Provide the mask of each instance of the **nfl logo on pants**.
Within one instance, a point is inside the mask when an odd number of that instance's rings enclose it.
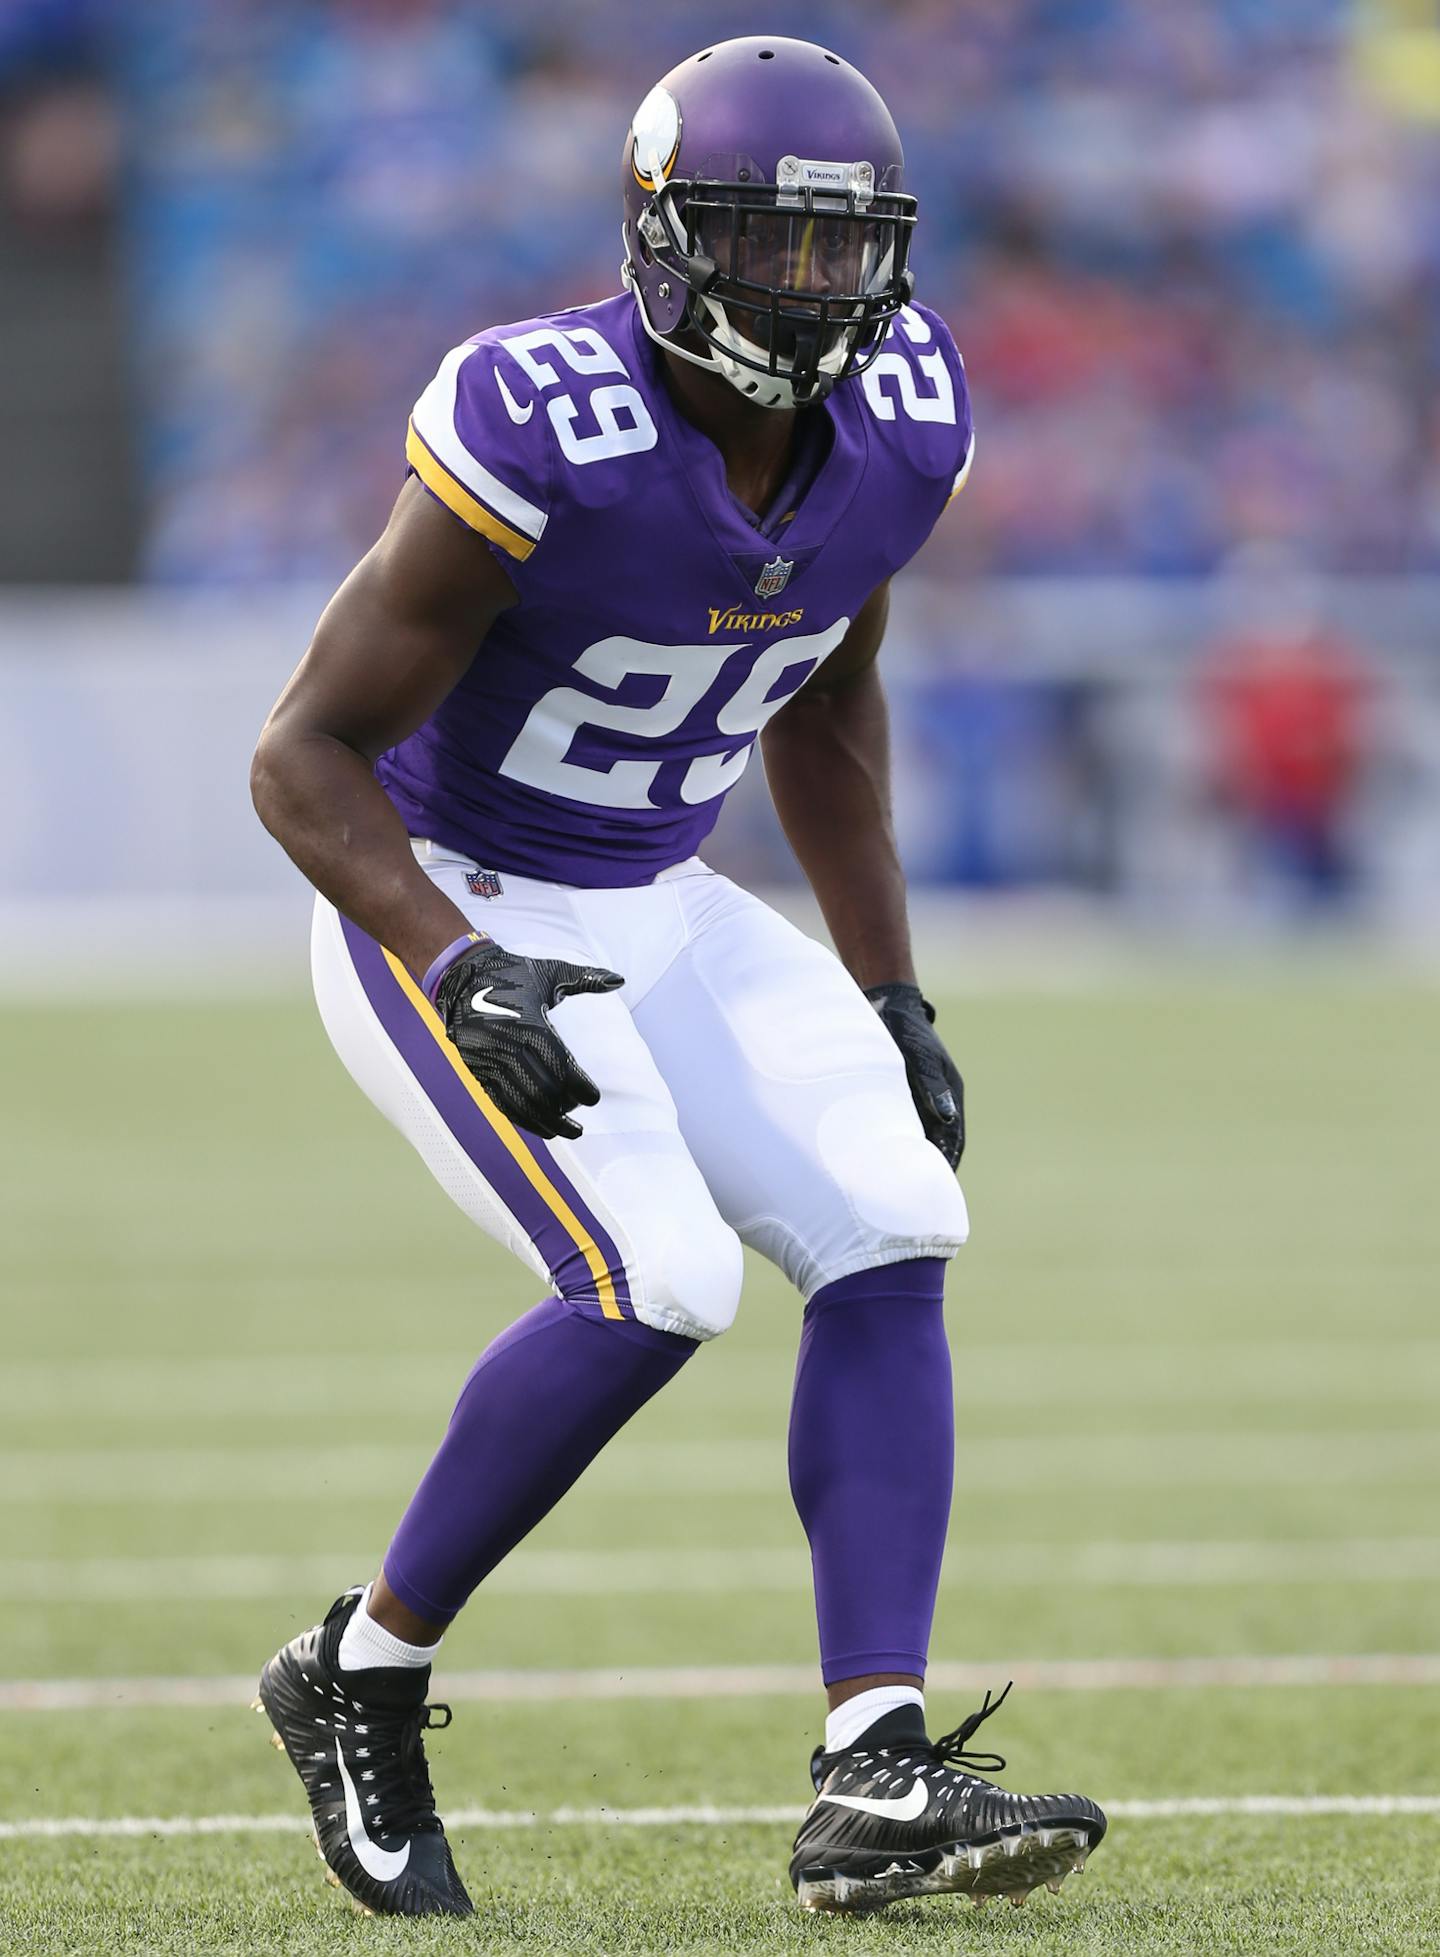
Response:
[[[794,568],[794,561],[785,561],[777,555],[775,559],[764,565],[754,588],[757,596],[764,598],[774,597],[784,589]]]

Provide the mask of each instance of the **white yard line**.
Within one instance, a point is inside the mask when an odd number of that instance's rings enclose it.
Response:
[[[1169,1405],[1308,1404],[1329,1396],[1350,1405],[1432,1400],[1440,1387],[1440,1339],[1409,1339],[1386,1345],[1334,1339],[1305,1343],[1231,1338],[1195,1344],[1091,1341],[1073,1344],[960,1342],[967,1398],[990,1405],[1063,1406],[1077,1402],[1159,1402]],[[395,1415],[400,1409],[443,1417],[475,1355],[461,1351],[424,1355],[325,1352],[308,1365],[298,1358],[284,1368],[256,1354],[10,1360],[0,1376],[0,1415],[26,1419],[95,1417],[139,1422],[231,1416],[278,1418],[300,1414]],[[788,1353],[723,1347],[706,1361],[714,1383],[739,1398],[769,1397],[789,1379]]]
[[[1440,1653],[1095,1659],[1025,1659],[979,1663],[936,1662],[929,1667],[929,1685],[939,1691],[976,1692],[1011,1678],[1022,1688],[1070,1691],[1140,1691],[1174,1689],[1440,1685]],[[703,1699],[720,1697],[811,1696],[818,1691],[815,1669],[807,1665],[441,1672],[435,1681],[436,1696],[454,1702],[560,1702],[626,1699]],[[255,1694],[255,1673],[224,1676],[0,1680],[0,1711],[60,1711],[144,1707],[244,1707]]]
[[[795,1825],[806,1811],[800,1806],[685,1806],[638,1808],[560,1808],[546,1812],[465,1807],[446,1810],[445,1821],[452,1832],[468,1828],[495,1830],[538,1829],[573,1826],[654,1828],[688,1825]],[[1264,1796],[1189,1797],[1106,1802],[1107,1813],[1114,1819],[1139,1820],[1209,1817],[1440,1816],[1440,1796],[1394,1795]],[[302,1834],[310,1825],[292,1812],[249,1815],[227,1814],[155,1817],[59,1817],[0,1822],[0,1840],[75,1838],[81,1839],[171,1837],[254,1834]]]
[[[1354,1486],[1440,1478],[1440,1433],[1431,1422],[1421,1426],[1335,1432],[1236,1431],[1017,1435],[976,1440],[964,1450],[961,1485],[969,1492],[1091,1487],[1282,1486]],[[428,1445],[375,1444],[328,1447],[276,1447],[257,1440],[255,1445],[211,1448],[9,1449],[0,1452],[0,1505],[60,1504],[93,1507],[210,1503],[251,1507],[262,1502],[333,1504],[336,1498],[393,1500],[409,1491],[428,1459]],[[762,1440],[633,1441],[606,1454],[587,1477],[586,1487],[597,1496],[623,1493],[778,1494],[786,1487],[783,1449],[775,1437]]]
[[[1440,1536],[1270,1541],[1125,1541],[984,1544],[953,1565],[945,1580],[956,1587],[1178,1587],[1440,1583]],[[320,1554],[16,1559],[5,1564],[5,1598],[10,1603],[82,1604],[296,1596],[344,1586],[366,1572],[370,1559],[365,1552]],[[491,1593],[554,1596],[665,1595],[803,1590],[809,1583],[809,1559],[799,1546],[710,1549],[523,1549],[486,1579]]]

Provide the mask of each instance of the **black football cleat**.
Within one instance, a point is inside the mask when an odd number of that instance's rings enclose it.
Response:
[[[906,1715],[888,1715],[853,1749],[828,1755],[818,1748],[811,1764],[817,1795],[796,1836],[789,1875],[806,1910],[862,1914],[906,1898],[945,1893],[969,1894],[978,1905],[1002,1894],[1018,1907],[1040,1883],[1057,1892],[1066,1875],[1081,1868],[1106,1831],[1106,1817],[1096,1803],[1077,1795],[1026,1796],[1009,1793],[963,1768],[1005,1769],[1003,1757],[965,1753],[966,1742],[1009,1692],[992,1703],[988,1692],[983,1707],[935,1743],[902,1736],[890,1724]]]
[[[323,1622],[285,1645],[262,1669],[255,1709],[264,1711],[274,1728],[274,1744],[282,1746],[299,1775],[310,1802],[316,1845],[336,1886],[343,1887],[366,1914],[466,1916],[474,1907],[456,1872],[435,1803],[421,1736],[428,1727],[449,1725],[450,1708],[423,1704],[430,1669],[383,1668],[342,1675],[336,1661],[340,1639],[362,1593],[357,1589],[337,1599]]]

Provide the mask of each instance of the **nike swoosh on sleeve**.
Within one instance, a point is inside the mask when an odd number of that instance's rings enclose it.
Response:
[[[925,1810],[928,1800],[928,1790],[918,1778],[907,1794],[897,1799],[831,1794],[821,1794],[818,1799],[862,1813],[903,1822],[916,1821]]]
[[[522,409],[511,393],[502,374],[496,369],[494,375],[495,380],[508,414],[512,421],[520,425],[526,423],[534,412],[535,404],[533,400]]]
[[[342,1747],[337,1742],[337,1765],[344,1792],[347,1828],[350,1845],[361,1865],[376,1881],[386,1882],[396,1880],[408,1865],[411,1845],[407,1840],[402,1849],[394,1851],[383,1849],[369,1837],[365,1829],[360,1801],[345,1764]]]

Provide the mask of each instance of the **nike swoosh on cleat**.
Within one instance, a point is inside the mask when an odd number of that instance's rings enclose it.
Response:
[[[864,1813],[902,1822],[915,1821],[925,1811],[928,1801],[928,1790],[918,1778],[907,1794],[897,1799],[820,1793],[817,1799]]]
[[[383,1849],[371,1839],[365,1829],[360,1801],[345,1765],[342,1748],[337,1743],[337,1765],[344,1791],[347,1828],[350,1844],[361,1865],[372,1878],[381,1882],[393,1881],[401,1875],[408,1864],[411,1844],[407,1841],[402,1849],[393,1851]]]
[[[474,993],[470,1002],[471,1010],[485,1015],[496,1016],[521,1017],[520,1011],[491,1001],[488,996],[492,988],[488,986]]]

